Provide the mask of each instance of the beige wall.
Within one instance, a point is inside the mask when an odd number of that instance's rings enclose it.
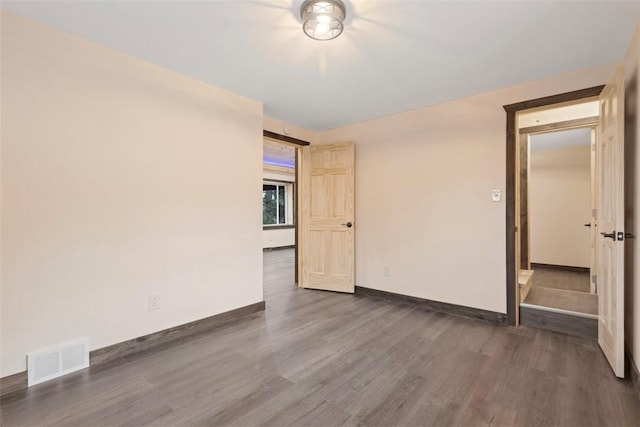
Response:
[[[295,228],[287,228],[285,229],[267,229],[263,230],[263,248],[280,248],[295,245]]]
[[[506,116],[503,105],[598,85],[607,81],[614,69],[614,64],[568,74],[324,132],[318,135],[318,143],[354,141],[356,146],[356,279],[358,285],[419,297],[506,313],[505,266],[505,204],[491,202],[491,189],[501,189],[504,193],[505,179],[505,138]],[[390,277],[384,277],[384,267],[389,267]]]
[[[268,166],[265,166],[263,170],[263,176],[264,180],[272,180],[288,182],[295,182],[295,169],[291,168],[286,171],[284,171],[285,168],[280,167],[276,168],[279,170],[270,170]]]
[[[636,238],[625,240],[625,335],[627,347],[631,352],[636,365],[640,367],[640,183],[640,151],[637,146],[640,142],[640,92],[637,87],[640,82],[640,24],[639,24],[629,47],[625,60],[626,83],[625,94],[625,184],[626,188],[625,195],[626,202],[625,231],[636,234]]]
[[[590,141],[586,140],[587,145],[567,148],[532,151],[530,157],[529,197],[530,215],[530,234],[531,262],[536,263],[589,268],[590,264],[590,231],[584,224],[590,222],[591,216],[591,184],[591,152]]]
[[[260,194],[262,179],[262,104],[3,12],[2,17],[2,117],[2,204],[1,377],[25,370],[25,353],[80,337],[88,337],[94,349],[257,302],[262,300],[262,238]],[[148,295],[160,294],[160,310],[148,312]]]

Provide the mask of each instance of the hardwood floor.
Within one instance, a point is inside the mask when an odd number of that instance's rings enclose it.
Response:
[[[590,293],[590,274],[586,272],[565,271],[553,268],[535,267],[532,279],[532,287],[524,302],[531,305],[554,308],[597,316],[598,310],[598,296]]]
[[[298,289],[293,285],[293,250],[264,253],[266,311],[174,345],[166,345],[64,377],[6,397],[2,401],[2,426],[64,425],[75,426],[201,425],[274,426],[295,425],[340,426],[344,425],[465,426],[499,425],[632,426],[640,425],[640,405],[629,382],[616,379],[595,342],[541,330],[498,326],[471,319],[427,311],[373,298]]]
[[[533,283],[532,284],[533,287],[541,287],[588,293],[590,293],[590,274],[586,272],[565,271],[553,268],[543,267],[532,268],[535,272],[532,278]]]
[[[598,312],[598,296],[594,294],[542,287],[532,287],[524,302],[533,305],[554,308],[597,316]]]

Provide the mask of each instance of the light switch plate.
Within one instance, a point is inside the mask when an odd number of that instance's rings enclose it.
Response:
[[[492,201],[495,202],[500,202],[501,200],[501,190],[497,189],[493,189],[495,190],[492,190]]]

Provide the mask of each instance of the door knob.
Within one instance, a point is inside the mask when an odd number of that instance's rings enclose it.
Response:
[[[602,232],[600,233],[603,237],[607,238],[611,238],[612,240],[616,240],[616,234],[614,230],[613,232],[609,233]]]
[[[353,226],[352,222],[349,221],[349,222],[341,224],[342,226],[346,226],[347,228],[351,228]]]

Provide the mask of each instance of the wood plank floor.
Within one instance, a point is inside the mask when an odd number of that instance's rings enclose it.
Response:
[[[597,315],[598,305],[598,296],[590,293],[590,275],[586,272],[563,271],[558,269],[551,268],[535,267],[532,279],[532,287],[524,302],[531,305],[554,308],[581,313],[593,315]]]
[[[1,419],[4,426],[66,425],[71,426],[132,426],[145,425],[328,426],[359,425],[448,426],[518,425],[527,426],[640,426],[640,405],[629,382],[616,380],[595,342],[536,329],[503,327],[455,316],[425,311],[372,298],[296,289],[293,283],[293,250],[265,252],[265,286],[266,312],[248,316],[246,320],[220,328],[214,332],[86,370],[3,398]]]
[[[533,305],[554,308],[597,316],[598,312],[598,296],[594,294],[566,290],[541,287],[532,287],[524,302]]]
[[[566,290],[571,291],[590,293],[590,274],[586,272],[565,271],[555,268],[537,267],[533,269],[535,273],[532,278],[532,287],[540,287]]]

